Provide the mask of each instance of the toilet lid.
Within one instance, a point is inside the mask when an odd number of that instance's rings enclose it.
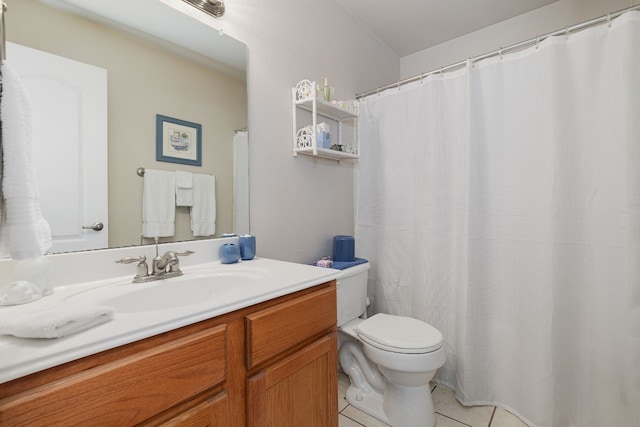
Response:
[[[401,353],[426,353],[436,350],[442,346],[443,338],[442,333],[432,326],[426,323],[416,319],[402,316],[396,316],[380,313],[359,323],[355,329],[356,333],[366,342],[381,349]]]

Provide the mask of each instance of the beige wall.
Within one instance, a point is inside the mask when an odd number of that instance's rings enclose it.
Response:
[[[217,222],[217,235],[233,229],[232,206],[232,145],[233,131],[247,126],[247,99],[245,82],[224,75],[150,45],[141,43],[132,38],[84,19],[61,13],[34,0],[20,0],[11,4],[11,14],[7,13],[7,38],[11,41],[97,66],[108,70],[109,135],[109,245],[113,247],[140,243],[142,179],[136,175],[136,168],[141,167],[169,170],[186,170],[196,173],[212,174],[216,176]],[[203,134],[202,167],[156,161],[156,113],[202,124]],[[182,207],[176,210],[176,236],[161,241],[193,239],[190,229],[188,208]]]
[[[640,0],[560,0],[549,5],[438,45],[420,52],[401,58],[401,78],[408,78],[479,55],[545,34],[635,5],[640,4]]]

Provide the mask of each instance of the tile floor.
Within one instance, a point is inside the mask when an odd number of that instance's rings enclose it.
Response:
[[[434,386],[432,394],[437,420],[435,427],[528,427],[523,422],[510,413],[502,409],[491,406],[464,407],[455,399],[453,391],[441,386]],[[387,425],[349,405],[345,398],[345,393],[350,383],[348,376],[339,371],[339,401],[338,405],[339,415],[339,427],[383,427]]]

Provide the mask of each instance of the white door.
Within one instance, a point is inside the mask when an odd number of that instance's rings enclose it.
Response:
[[[33,112],[33,153],[43,215],[50,224],[53,240],[52,252],[64,252],[108,247],[107,128],[107,70],[12,43],[7,43],[7,60],[21,77],[29,94]],[[97,230],[86,228],[101,223],[103,229]]]

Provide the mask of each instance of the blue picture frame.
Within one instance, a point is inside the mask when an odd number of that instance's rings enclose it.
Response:
[[[158,114],[156,116],[156,160],[159,161],[198,166],[202,166],[202,125],[195,123]]]

